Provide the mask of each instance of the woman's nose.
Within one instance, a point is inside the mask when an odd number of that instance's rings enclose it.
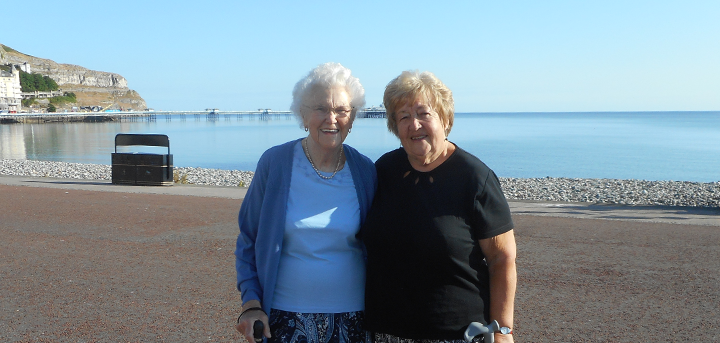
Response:
[[[326,117],[326,120],[330,122],[331,123],[336,123],[337,121],[337,115],[334,111],[330,111]]]
[[[411,127],[416,130],[420,129],[422,125],[421,126],[420,120],[416,117],[418,116],[412,116],[411,119],[412,119],[411,123]]]

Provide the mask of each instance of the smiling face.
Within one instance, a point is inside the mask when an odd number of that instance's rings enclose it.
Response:
[[[429,164],[433,162],[446,151],[447,147],[445,128],[438,114],[429,104],[425,97],[418,97],[401,105],[395,112],[395,119],[398,130],[398,136],[404,149],[407,153],[410,160],[413,166],[420,166]]]
[[[309,138],[308,143],[321,150],[325,153],[333,153],[338,149],[347,136],[348,132],[352,125],[352,109],[350,96],[344,87],[333,87],[329,88],[322,86],[315,86],[308,93],[304,99],[301,111],[304,126],[308,128]]]

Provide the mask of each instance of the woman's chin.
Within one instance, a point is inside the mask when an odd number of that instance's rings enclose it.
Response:
[[[342,140],[340,138],[338,134],[336,137],[322,137],[317,143],[321,149],[333,149],[337,148],[342,144]]]
[[[419,150],[412,151],[408,151],[406,148],[406,151],[410,157],[418,161],[424,161],[428,159],[430,154],[429,150],[423,150],[417,151]]]
[[[418,157],[422,157],[430,153],[431,149],[430,145],[423,141],[412,141],[402,145],[404,149],[409,155],[412,155]]]

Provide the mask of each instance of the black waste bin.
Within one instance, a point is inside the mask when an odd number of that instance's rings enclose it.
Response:
[[[115,138],[115,151],[112,155],[112,184],[164,186],[169,186],[173,184],[173,157],[170,153],[169,140],[168,135],[156,134],[117,134]],[[168,154],[134,153],[117,153],[117,146],[154,146],[167,147]]]

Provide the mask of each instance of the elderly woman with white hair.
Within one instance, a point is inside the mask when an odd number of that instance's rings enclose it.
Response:
[[[251,342],[254,334],[253,324],[258,320],[264,324],[264,336],[271,342],[364,342],[367,336],[363,326],[365,267],[363,247],[359,237],[360,228],[370,207],[377,184],[376,171],[372,161],[343,142],[350,132],[357,110],[364,106],[364,88],[348,69],[337,63],[327,63],[317,67],[295,85],[291,107],[308,136],[267,149],[260,159],[253,179],[239,212],[239,234],[236,246],[237,287],[242,297],[242,309],[235,328]]]

